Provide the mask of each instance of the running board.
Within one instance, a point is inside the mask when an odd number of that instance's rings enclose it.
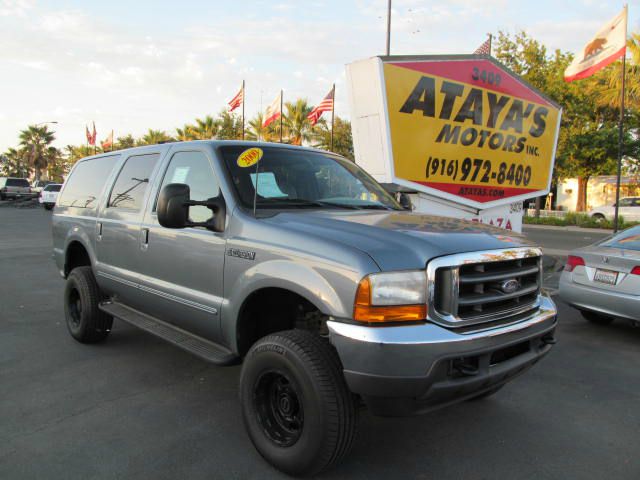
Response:
[[[99,307],[102,311],[112,316],[152,334],[209,362],[218,365],[229,365],[237,363],[238,357],[227,349],[212,342],[192,334],[182,329],[165,322],[139,312],[116,302],[102,302]]]

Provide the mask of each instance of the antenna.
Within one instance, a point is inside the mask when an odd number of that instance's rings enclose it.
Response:
[[[257,194],[259,183],[259,167],[260,161],[256,162],[256,179],[254,189],[253,214],[254,218],[256,218],[256,210],[257,198]]]

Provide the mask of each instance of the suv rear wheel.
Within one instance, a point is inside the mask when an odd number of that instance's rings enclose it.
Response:
[[[316,334],[302,330],[289,330],[270,335],[256,342],[249,351],[244,361],[240,382],[240,398],[245,426],[252,442],[261,455],[270,463],[283,472],[293,475],[313,475],[338,462],[349,450],[356,435],[357,417],[355,398],[348,389],[343,376],[340,362],[336,352],[328,342]]]
[[[102,297],[91,268],[87,266],[81,266],[72,270],[67,279],[64,295],[64,305],[67,328],[74,339],[82,343],[95,343],[104,340],[108,335],[111,329],[113,321],[112,317],[99,310],[98,306]]]

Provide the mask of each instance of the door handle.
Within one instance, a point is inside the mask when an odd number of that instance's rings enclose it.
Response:
[[[97,241],[101,241],[102,238],[103,224],[102,222],[97,222],[96,227],[96,239]]]
[[[147,228],[142,228],[141,231],[141,249],[145,251],[148,247],[149,235],[149,229]]]

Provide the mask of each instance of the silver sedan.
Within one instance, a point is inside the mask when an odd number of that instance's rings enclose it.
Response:
[[[560,279],[559,294],[562,299],[579,310],[586,319],[595,323],[608,324],[615,318],[627,319],[640,326],[640,226],[636,226],[593,245],[572,251]]]

